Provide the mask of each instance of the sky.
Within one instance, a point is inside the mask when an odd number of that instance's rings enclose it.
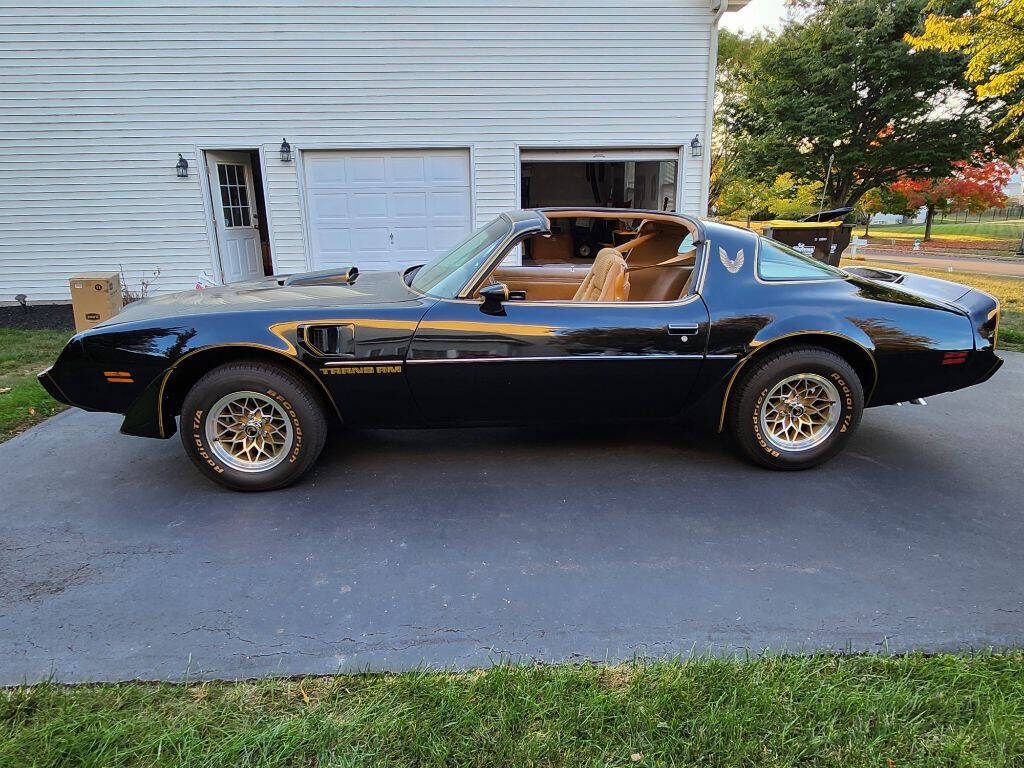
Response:
[[[728,12],[723,15],[721,23],[722,27],[734,32],[742,30],[749,32],[771,29],[778,29],[786,15],[786,0],[751,0],[744,8],[737,12]]]

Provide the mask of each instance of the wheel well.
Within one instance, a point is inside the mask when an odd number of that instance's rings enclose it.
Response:
[[[742,361],[729,380],[723,396],[719,431],[724,427],[726,409],[732,392],[732,386],[742,370],[747,369],[748,364],[763,357],[789,348],[813,346],[831,351],[843,358],[856,372],[864,390],[864,405],[869,405],[871,396],[877,383],[877,371],[874,359],[866,349],[848,338],[836,335],[810,332],[786,337],[765,343]]]
[[[242,346],[225,346],[201,350],[187,355],[174,365],[164,386],[162,407],[164,416],[171,419],[180,413],[182,404],[188,392],[201,377],[211,370],[224,364],[245,361],[263,362],[285,369],[310,385],[327,407],[327,411],[332,413],[341,421],[339,408],[322,382],[304,365],[282,353],[258,347]]]

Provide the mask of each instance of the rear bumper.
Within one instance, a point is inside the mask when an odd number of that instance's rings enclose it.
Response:
[[[1003,364],[1004,360],[996,356],[993,356],[995,361],[993,365],[979,378],[973,383],[979,384],[988,381],[1000,368]]]

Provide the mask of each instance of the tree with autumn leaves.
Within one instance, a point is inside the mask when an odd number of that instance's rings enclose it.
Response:
[[[1000,159],[979,165],[973,165],[967,162],[960,162],[955,165],[953,173],[942,179],[914,178],[903,178],[889,186],[889,193],[906,201],[906,209],[910,211],[924,207],[926,211],[924,241],[930,240],[932,224],[936,212],[946,213],[957,212],[980,213],[990,208],[1005,206],[1006,197],[1003,191],[1012,173],[1011,166]]]
[[[1021,79],[1003,78],[1001,67],[1013,62],[1024,46],[1009,44],[1000,60],[987,59],[989,80],[1005,93],[1001,98],[973,98],[975,47],[934,42],[939,29],[936,13],[957,21],[977,14],[973,0],[790,0],[803,12],[790,19],[778,33],[723,48],[743,55],[730,56],[720,80],[729,97],[718,101],[714,146],[728,147],[729,152],[714,163],[711,203],[723,210],[733,186],[745,183],[771,187],[783,173],[799,187],[824,183],[825,207],[857,206],[864,194],[905,179],[942,179],[960,174],[955,163],[982,154],[987,159],[1012,156],[1024,142],[1024,134],[1009,116],[1020,112]],[[1014,14],[1024,0],[977,0],[992,4],[993,23],[1017,25]],[[988,43],[979,37],[976,55],[988,55]]]
[[[1010,139],[1024,139],[1024,0],[979,0],[966,6],[958,0],[932,0],[928,7],[931,12],[925,19],[922,34],[905,34],[905,41],[918,51],[956,52],[967,56],[966,80],[973,84],[979,101],[1004,101],[1007,108],[1000,125],[1010,130]]]

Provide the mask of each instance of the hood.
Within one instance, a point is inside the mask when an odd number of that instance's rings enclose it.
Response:
[[[254,281],[163,295],[130,304],[114,317],[95,327],[105,327],[122,323],[145,321],[179,316],[272,309],[398,304],[417,300],[420,296],[407,286],[401,273],[395,271],[361,272],[349,283],[341,283],[327,275],[320,283],[314,276],[322,273],[307,273],[297,276],[273,276]],[[314,283],[304,279],[307,275],[313,277]]]

